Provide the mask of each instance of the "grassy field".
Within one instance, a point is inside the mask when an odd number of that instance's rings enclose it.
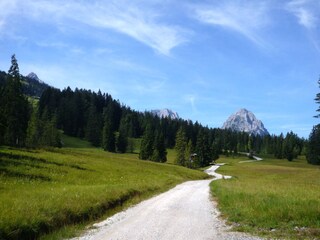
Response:
[[[219,168],[218,172],[227,175],[234,176],[231,180],[214,181],[211,185],[212,193],[217,199],[223,216],[239,231],[246,231],[273,238],[304,239],[320,239],[320,167],[307,164],[305,159],[300,159],[293,162],[289,162],[285,160],[267,159],[268,160],[249,163],[238,163],[246,158],[222,158],[217,162],[224,162],[229,164]]]
[[[131,199],[141,199],[166,190],[183,181],[194,179],[201,179],[206,177],[205,173],[168,164],[161,164],[139,160],[137,154],[116,154],[105,152],[99,149],[93,148],[86,142],[67,137],[63,137],[65,145],[74,147],[70,148],[39,150],[23,150],[0,147],[0,239],[33,239],[45,233],[64,228],[75,223],[87,223],[98,218]],[[70,237],[67,233],[61,233],[57,238]]]

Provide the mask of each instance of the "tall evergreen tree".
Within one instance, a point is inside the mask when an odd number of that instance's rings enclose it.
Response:
[[[46,146],[61,147],[61,139],[60,134],[57,128],[56,127],[57,123],[56,122],[56,115],[54,115],[51,119],[47,118],[44,118],[42,121],[42,131],[40,139],[40,146]]]
[[[183,127],[180,127],[176,135],[176,146],[175,144],[176,156],[175,163],[179,165],[186,166],[186,165],[188,158],[186,158],[187,136],[186,138],[186,136],[185,129],[184,131]]]
[[[97,147],[101,145],[101,132],[102,134],[101,128],[102,130],[101,123],[101,114],[98,113],[96,107],[92,102],[91,104],[88,111],[88,119],[86,127],[85,135],[87,140],[92,143],[92,145]]]
[[[310,134],[309,138],[309,142],[307,152],[307,159],[308,163],[318,165],[320,165],[320,124],[317,124],[319,125],[314,126]]]
[[[307,159],[308,163],[320,165],[320,124],[319,124],[315,126],[314,126],[309,136],[309,141],[307,151]],[[315,102],[320,105],[320,92],[316,94]],[[320,106],[319,106],[317,110],[315,110],[319,113],[313,117],[317,118],[320,118]],[[319,89],[320,87],[320,78],[318,81]]]
[[[39,142],[41,135],[41,130],[40,121],[39,117],[37,113],[37,108],[33,109],[30,119],[28,123],[27,133],[26,140],[26,146],[31,148],[35,148],[39,146]]]
[[[193,162],[192,162],[193,160],[191,159],[191,155],[194,154],[194,146],[191,139],[190,138],[186,146],[185,153],[185,161],[186,159],[185,163],[186,163],[185,165],[190,168],[193,168]]]
[[[4,87],[2,99],[3,103],[3,118],[2,123],[4,126],[4,143],[13,146],[22,146],[25,144],[26,132],[28,124],[29,116],[29,104],[26,98],[22,92],[22,87],[20,78],[19,67],[14,54],[11,59],[11,66],[9,70],[5,88]]]
[[[208,134],[206,130],[201,128],[198,134],[196,147],[196,151],[198,159],[198,165],[201,167],[207,166],[212,161],[210,145],[209,144],[208,138]]]
[[[127,149],[128,143],[128,138],[125,132],[126,131],[121,130],[120,129],[119,134],[116,140],[116,145],[117,151],[121,153],[125,153]]]
[[[106,119],[104,125],[102,135],[102,146],[105,151],[114,152],[115,152],[115,142],[116,140],[114,130],[113,132],[111,121],[110,123],[109,119]]]
[[[140,159],[145,160],[150,159],[153,153],[154,137],[154,135],[152,127],[150,123],[146,126],[145,132],[142,138],[140,150],[139,157]]]
[[[163,134],[161,133],[156,132],[155,137],[153,149],[153,152],[151,158],[152,161],[161,162],[166,162],[167,160],[167,156],[166,158],[167,153],[165,145],[165,140]]]

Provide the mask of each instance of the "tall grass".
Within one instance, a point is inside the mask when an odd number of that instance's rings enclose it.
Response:
[[[129,199],[139,196],[143,196],[164,191],[183,181],[191,179],[199,179],[207,177],[201,172],[166,164],[159,164],[147,161],[137,160],[137,154],[115,154],[92,148],[69,148],[45,150],[25,150],[2,147],[0,151],[0,239],[34,239],[44,234],[71,224],[96,219],[117,206],[121,205]]]
[[[302,159],[294,162],[290,162],[283,160],[270,159],[263,161],[248,163],[238,163],[240,159],[221,159],[220,162],[226,162],[229,164],[218,169],[220,173],[234,176],[231,180],[215,181],[211,185],[213,195],[217,197],[222,214],[240,231],[247,231],[273,237],[278,237],[304,239],[319,239],[320,233],[320,168],[308,164]]]

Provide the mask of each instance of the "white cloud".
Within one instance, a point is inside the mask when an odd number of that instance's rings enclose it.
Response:
[[[238,1],[229,1],[227,2],[223,2],[220,4],[211,5],[199,6],[194,7],[196,19],[204,23],[212,25],[220,26],[237,32],[241,34],[256,44],[262,47],[266,47],[266,43],[259,34],[259,31],[268,24],[268,5],[264,2],[259,1],[250,3],[246,2]]]
[[[164,55],[170,55],[171,50],[176,47],[187,41],[186,36],[186,31],[180,27],[169,24],[162,21],[162,16],[157,14],[156,6],[145,5],[138,2],[124,0],[96,1],[66,1],[24,0],[19,8],[14,4],[10,4],[10,1],[5,1],[6,4],[0,3],[0,9],[8,9],[8,13],[0,15],[0,24],[3,25],[5,20],[9,21],[7,16],[20,9],[24,9],[19,14],[33,19],[39,21],[53,23],[57,27],[64,30],[69,27],[71,27],[75,24],[83,24],[93,28],[102,30],[109,29],[119,32],[131,37],[140,42],[152,48],[157,52]]]
[[[9,18],[17,7],[16,1],[14,0],[1,0],[0,3],[0,33],[1,35],[3,31],[4,33],[5,28]]]
[[[296,16],[298,20],[299,24],[309,29],[315,28],[319,19],[318,20],[317,14],[319,14],[320,6],[320,5],[319,1],[311,0],[293,0],[288,3],[286,7],[286,10],[290,12]]]

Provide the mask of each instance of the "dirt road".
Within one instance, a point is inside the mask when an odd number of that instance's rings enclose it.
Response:
[[[229,239],[259,239],[238,233],[228,232],[229,229],[219,217],[219,213],[216,207],[216,203],[210,199],[209,188],[209,183],[213,180],[202,180],[198,181],[191,181],[183,183],[164,193],[143,202],[125,211],[119,213],[98,224],[94,224],[94,229],[89,231],[78,239],[85,240],[94,239],[135,240],[139,239],[144,240],[168,240],[172,239],[176,240],[180,240]],[[229,178],[213,172],[220,166],[213,166],[205,172],[216,177],[215,179]]]

